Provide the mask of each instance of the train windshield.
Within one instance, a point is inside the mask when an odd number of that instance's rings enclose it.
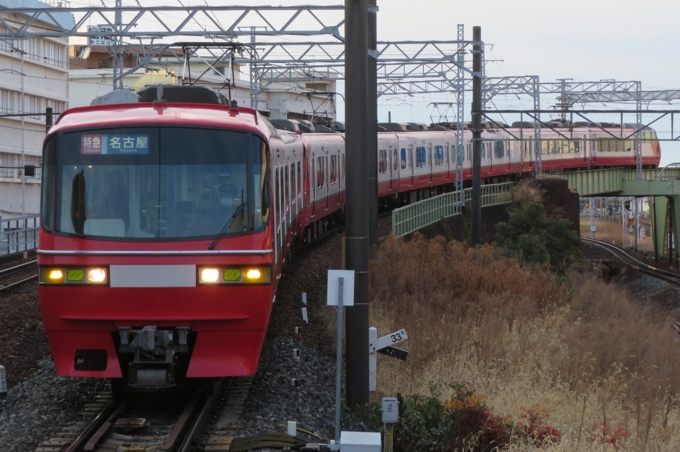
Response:
[[[109,239],[159,240],[215,237],[240,205],[248,206],[234,218],[225,235],[262,231],[268,215],[267,196],[262,196],[267,170],[266,145],[258,136],[242,132],[194,128],[130,127],[126,128],[91,130],[65,133],[51,138],[45,147],[42,213],[43,226],[50,232]]]

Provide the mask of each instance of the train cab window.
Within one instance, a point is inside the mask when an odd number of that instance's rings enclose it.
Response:
[[[261,231],[268,218],[269,199],[265,192],[268,182],[268,151],[266,143],[257,136],[240,132],[190,127],[132,127],[67,132],[50,138],[55,153],[46,180],[53,191],[53,202],[43,204],[45,230],[51,233],[119,240],[162,240],[178,238],[215,238],[238,208],[245,213],[234,218],[226,234]]]
[[[393,171],[396,172],[397,172],[399,168],[399,164],[398,153],[397,149],[393,149],[392,156]]]
[[[406,169],[407,165],[406,153],[406,149],[402,147],[401,152],[401,169]]]

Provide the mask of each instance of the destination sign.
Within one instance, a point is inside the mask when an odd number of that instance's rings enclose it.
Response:
[[[83,134],[81,137],[81,154],[149,154],[149,134]]]

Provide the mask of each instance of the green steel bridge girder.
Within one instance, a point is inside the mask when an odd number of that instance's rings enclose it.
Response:
[[[680,241],[680,168],[671,168],[663,170],[643,170],[642,180],[636,180],[635,170],[611,169],[593,170],[560,174],[564,179],[568,180],[569,187],[577,192],[582,197],[604,196],[633,197],[649,197],[651,209],[651,223],[655,254],[657,260],[663,255],[668,246],[668,218],[671,222],[674,241],[677,245]]]
[[[569,187],[583,197],[604,196],[643,197],[680,195],[680,168],[671,168],[664,170],[643,170],[642,174],[643,180],[636,180],[636,171],[619,168],[603,169],[563,173],[559,175],[568,181]]]

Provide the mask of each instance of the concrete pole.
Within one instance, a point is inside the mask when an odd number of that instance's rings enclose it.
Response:
[[[368,0],[368,47],[369,51],[367,63],[367,69],[368,73],[367,82],[368,100],[367,98],[368,110],[368,145],[369,177],[369,209],[368,213],[369,225],[369,246],[377,244],[379,240],[378,233],[378,177],[377,166],[378,162],[377,117],[377,0]]]
[[[481,27],[476,25],[473,29],[473,96],[471,116],[472,120],[473,144],[473,177],[472,206],[473,216],[471,241],[473,246],[481,244],[481,120],[482,94],[481,90],[482,86],[482,56]]]
[[[355,271],[355,282],[354,307],[347,307],[346,328],[346,398],[350,409],[369,402],[369,363],[368,352],[369,314],[368,297],[369,279],[368,266],[369,236],[368,213],[368,198],[376,194],[369,191],[368,124],[368,91],[367,87],[368,59],[368,7],[367,0],[345,0],[346,50],[345,64],[346,84],[346,199],[346,269]]]
[[[26,216],[25,209],[25,185],[26,181],[25,168],[25,115],[26,111],[25,94],[25,90],[24,86],[25,81],[24,62],[25,48],[24,50],[22,45],[21,60],[21,114],[22,112],[21,121],[21,162],[22,184],[22,216]]]

